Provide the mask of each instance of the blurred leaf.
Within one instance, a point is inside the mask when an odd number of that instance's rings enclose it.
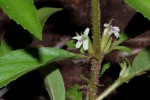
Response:
[[[5,40],[1,40],[0,51],[0,56],[2,56],[6,54],[7,54],[12,51],[12,48],[9,46],[8,45]]]
[[[36,9],[33,3],[33,0],[12,0],[14,1],[10,0],[0,0],[0,6],[3,10],[10,18],[14,20],[19,24],[20,24],[26,29],[39,39],[42,39],[42,29],[37,17]]]
[[[136,10],[136,11],[141,13],[150,20],[150,0],[125,0],[126,4],[127,3]]]
[[[78,58],[82,56],[80,55],[74,54],[61,49],[51,48],[46,48],[42,47],[44,48],[34,49],[33,48],[27,49],[22,49],[14,51],[11,52],[5,55],[0,57],[0,88],[7,85],[10,82],[16,79],[26,73],[33,70],[45,65],[46,64],[56,61],[60,60],[64,60],[70,58]]]
[[[75,42],[74,40],[69,40],[71,41],[68,41],[64,44],[67,46],[71,48],[75,48],[76,43],[75,45],[74,41]]]
[[[41,68],[43,69],[39,71],[41,72],[42,70],[42,75],[43,75],[45,76],[44,81],[46,87],[46,91],[47,90],[49,95],[51,99],[52,100],[65,100],[65,89],[63,80],[60,72],[58,68],[51,64],[50,66],[45,67]]]
[[[124,41],[128,39],[129,38],[126,33],[123,32],[120,36],[118,41],[115,42],[119,42],[119,44]]]
[[[132,67],[131,67],[129,76],[132,77],[142,74],[146,71],[150,70],[150,48],[145,48],[147,49],[142,50],[135,58],[132,64]]]
[[[74,86],[73,86],[68,90],[67,90],[66,94],[66,98],[68,98],[70,100],[82,100],[82,92],[80,91],[78,91],[79,87],[76,83]]]
[[[131,54],[131,52],[130,48],[123,46],[117,46],[111,49],[114,50],[118,50],[123,51],[129,54]]]
[[[109,69],[110,65],[110,62],[105,63],[102,67],[102,68],[100,72],[100,78],[102,76],[107,69]]]
[[[61,8],[56,8],[44,7],[45,8],[41,8],[37,10],[38,18],[40,23],[43,29],[44,24],[48,18],[50,16],[56,12],[62,10]]]

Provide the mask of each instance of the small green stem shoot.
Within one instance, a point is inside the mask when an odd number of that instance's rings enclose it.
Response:
[[[99,96],[98,96],[96,100],[103,100],[107,95],[108,97],[108,93],[109,94],[123,83],[122,82],[120,79],[121,78],[118,79],[109,87]]]

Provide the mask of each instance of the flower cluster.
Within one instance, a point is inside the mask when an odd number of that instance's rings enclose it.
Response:
[[[86,28],[84,32],[82,33],[84,34],[79,35],[78,33],[76,37],[75,35],[72,39],[73,39],[77,40],[76,47],[76,48],[80,48],[81,46],[82,45],[83,45],[83,49],[86,50],[90,49],[89,48],[89,44],[87,43],[89,43],[89,39],[88,35],[90,30],[89,28]],[[115,26],[113,26],[110,24],[104,24],[105,30],[104,28],[103,35],[104,37],[107,33],[110,37],[113,33],[117,39],[118,37],[119,39],[120,34],[119,33],[120,30],[119,27]]]
[[[88,42],[88,36],[90,29],[88,28],[86,28],[84,32],[82,33],[84,34],[79,35],[78,33],[76,37],[75,35],[72,39],[76,39],[77,40],[76,47],[76,48],[80,48],[83,43],[83,48],[84,50],[88,50],[89,47]]]
[[[119,27],[110,25],[111,24],[104,24],[105,30],[104,28],[103,35],[106,35],[107,31],[109,35],[115,34],[114,35],[117,37],[115,38],[119,38],[120,34],[119,33],[120,30]]]

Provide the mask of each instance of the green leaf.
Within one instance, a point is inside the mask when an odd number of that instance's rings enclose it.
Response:
[[[56,12],[62,10],[61,8],[56,8],[44,7],[45,8],[41,8],[37,10],[38,18],[39,21],[43,29],[44,24],[49,16],[50,16]]]
[[[136,11],[141,13],[150,20],[150,0],[125,0],[126,4],[127,3],[136,10]]]
[[[107,69],[109,69],[110,65],[110,62],[106,63],[102,66],[102,68],[100,72],[100,78],[102,76]]]
[[[119,64],[121,68],[121,70],[119,76],[119,77],[124,78],[125,78],[125,81],[126,82],[128,82],[128,80],[126,80],[131,78],[126,78],[127,77],[128,77],[130,70],[131,66],[132,68],[130,61],[126,58],[122,58],[122,62],[120,63]]]
[[[5,40],[1,40],[0,51],[0,56],[2,56],[6,54],[7,54],[12,51],[12,48],[9,46],[8,45],[6,41]]]
[[[130,70],[130,75],[129,73],[130,77],[132,77],[142,74],[146,71],[150,70],[150,48],[145,48],[147,49],[142,50],[135,58],[132,64],[132,66]]]
[[[44,48],[34,49],[28,49],[24,50],[22,49],[10,52],[10,53],[0,57],[0,88],[7,85],[10,82],[16,79],[26,73],[33,70],[45,65],[46,64],[50,63],[55,61],[62,60],[70,58],[78,58],[83,56],[75,54],[74,54],[61,49],[51,48],[46,48],[42,47]]]
[[[42,29],[37,17],[36,9],[33,3],[33,0],[12,0],[14,1],[10,0],[0,0],[0,6],[3,10],[10,18],[14,20],[19,24],[20,24],[26,29],[39,39],[42,39]]]
[[[60,72],[58,68],[51,64],[50,66],[45,67],[41,68],[43,69],[39,71],[43,73],[41,74],[45,76],[44,81],[46,88],[51,99],[52,100],[65,100],[65,89],[63,80]]]
[[[123,46],[117,46],[112,49],[113,50],[120,50],[125,52],[129,54],[131,54],[131,52],[130,48]]]
[[[75,42],[74,40],[69,40],[71,41],[68,41],[64,44],[67,46],[71,48],[75,48],[76,43],[75,45],[74,41]]]
[[[124,41],[128,39],[129,38],[125,32],[123,32],[120,36],[118,41],[116,41],[120,43],[119,44]]]
[[[80,88],[78,87],[80,86],[76,84],[70,88],[66,93],[66,98],[68,98],[70,100],[82,100],[82,92],[77,90]]]

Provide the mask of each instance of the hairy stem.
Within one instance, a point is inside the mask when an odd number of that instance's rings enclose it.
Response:
[[[91,6],[92,12],[91,10],[92,20],[92,30],[93,44],[94,58],[91,59],[91,67],[90,80],[88,93],[89,95],[89,100],[95,100],[97,95],[96,96],[97,92],[97,86],[99,83],[99,74],[101,67],[101,65],[103,57],[101,53],[101,45],[100,47],[101,41],[101,37],[100,33],[101,35],[100,26],[100,4],[99,0],[91,0]]]
[[[100,33],[101,35],[100,26],[100,5],[99,0],[92,0],[91,4],[92,6],[91,5],[92,12],[91,10],[92,20],[92,32],[93,42],[94,56],[98,59],[100,59],[100,53],[101,47],[100,49],[101,38]]]
[[[103,57],[101,57],[101,60],[97,61],[97,60],[93,58],[92,60],[91,58],[91,63],[92,67],[91,65],[91,72],[90,74],[91,78],[90,76],[89,90],[89,100],[95,100],[97,95],[97,87],[99,83],[99,74],[101,67],[101,65]]]
[[[91,66],[91,71],[90,75],[91,77],[90,78],[89,89],[88,93],[89,91],[88,95],[89,93],[89,100],[95,100],[96,99],[96,95],[97,87],[95,83],[95,70],[94,66]]]

